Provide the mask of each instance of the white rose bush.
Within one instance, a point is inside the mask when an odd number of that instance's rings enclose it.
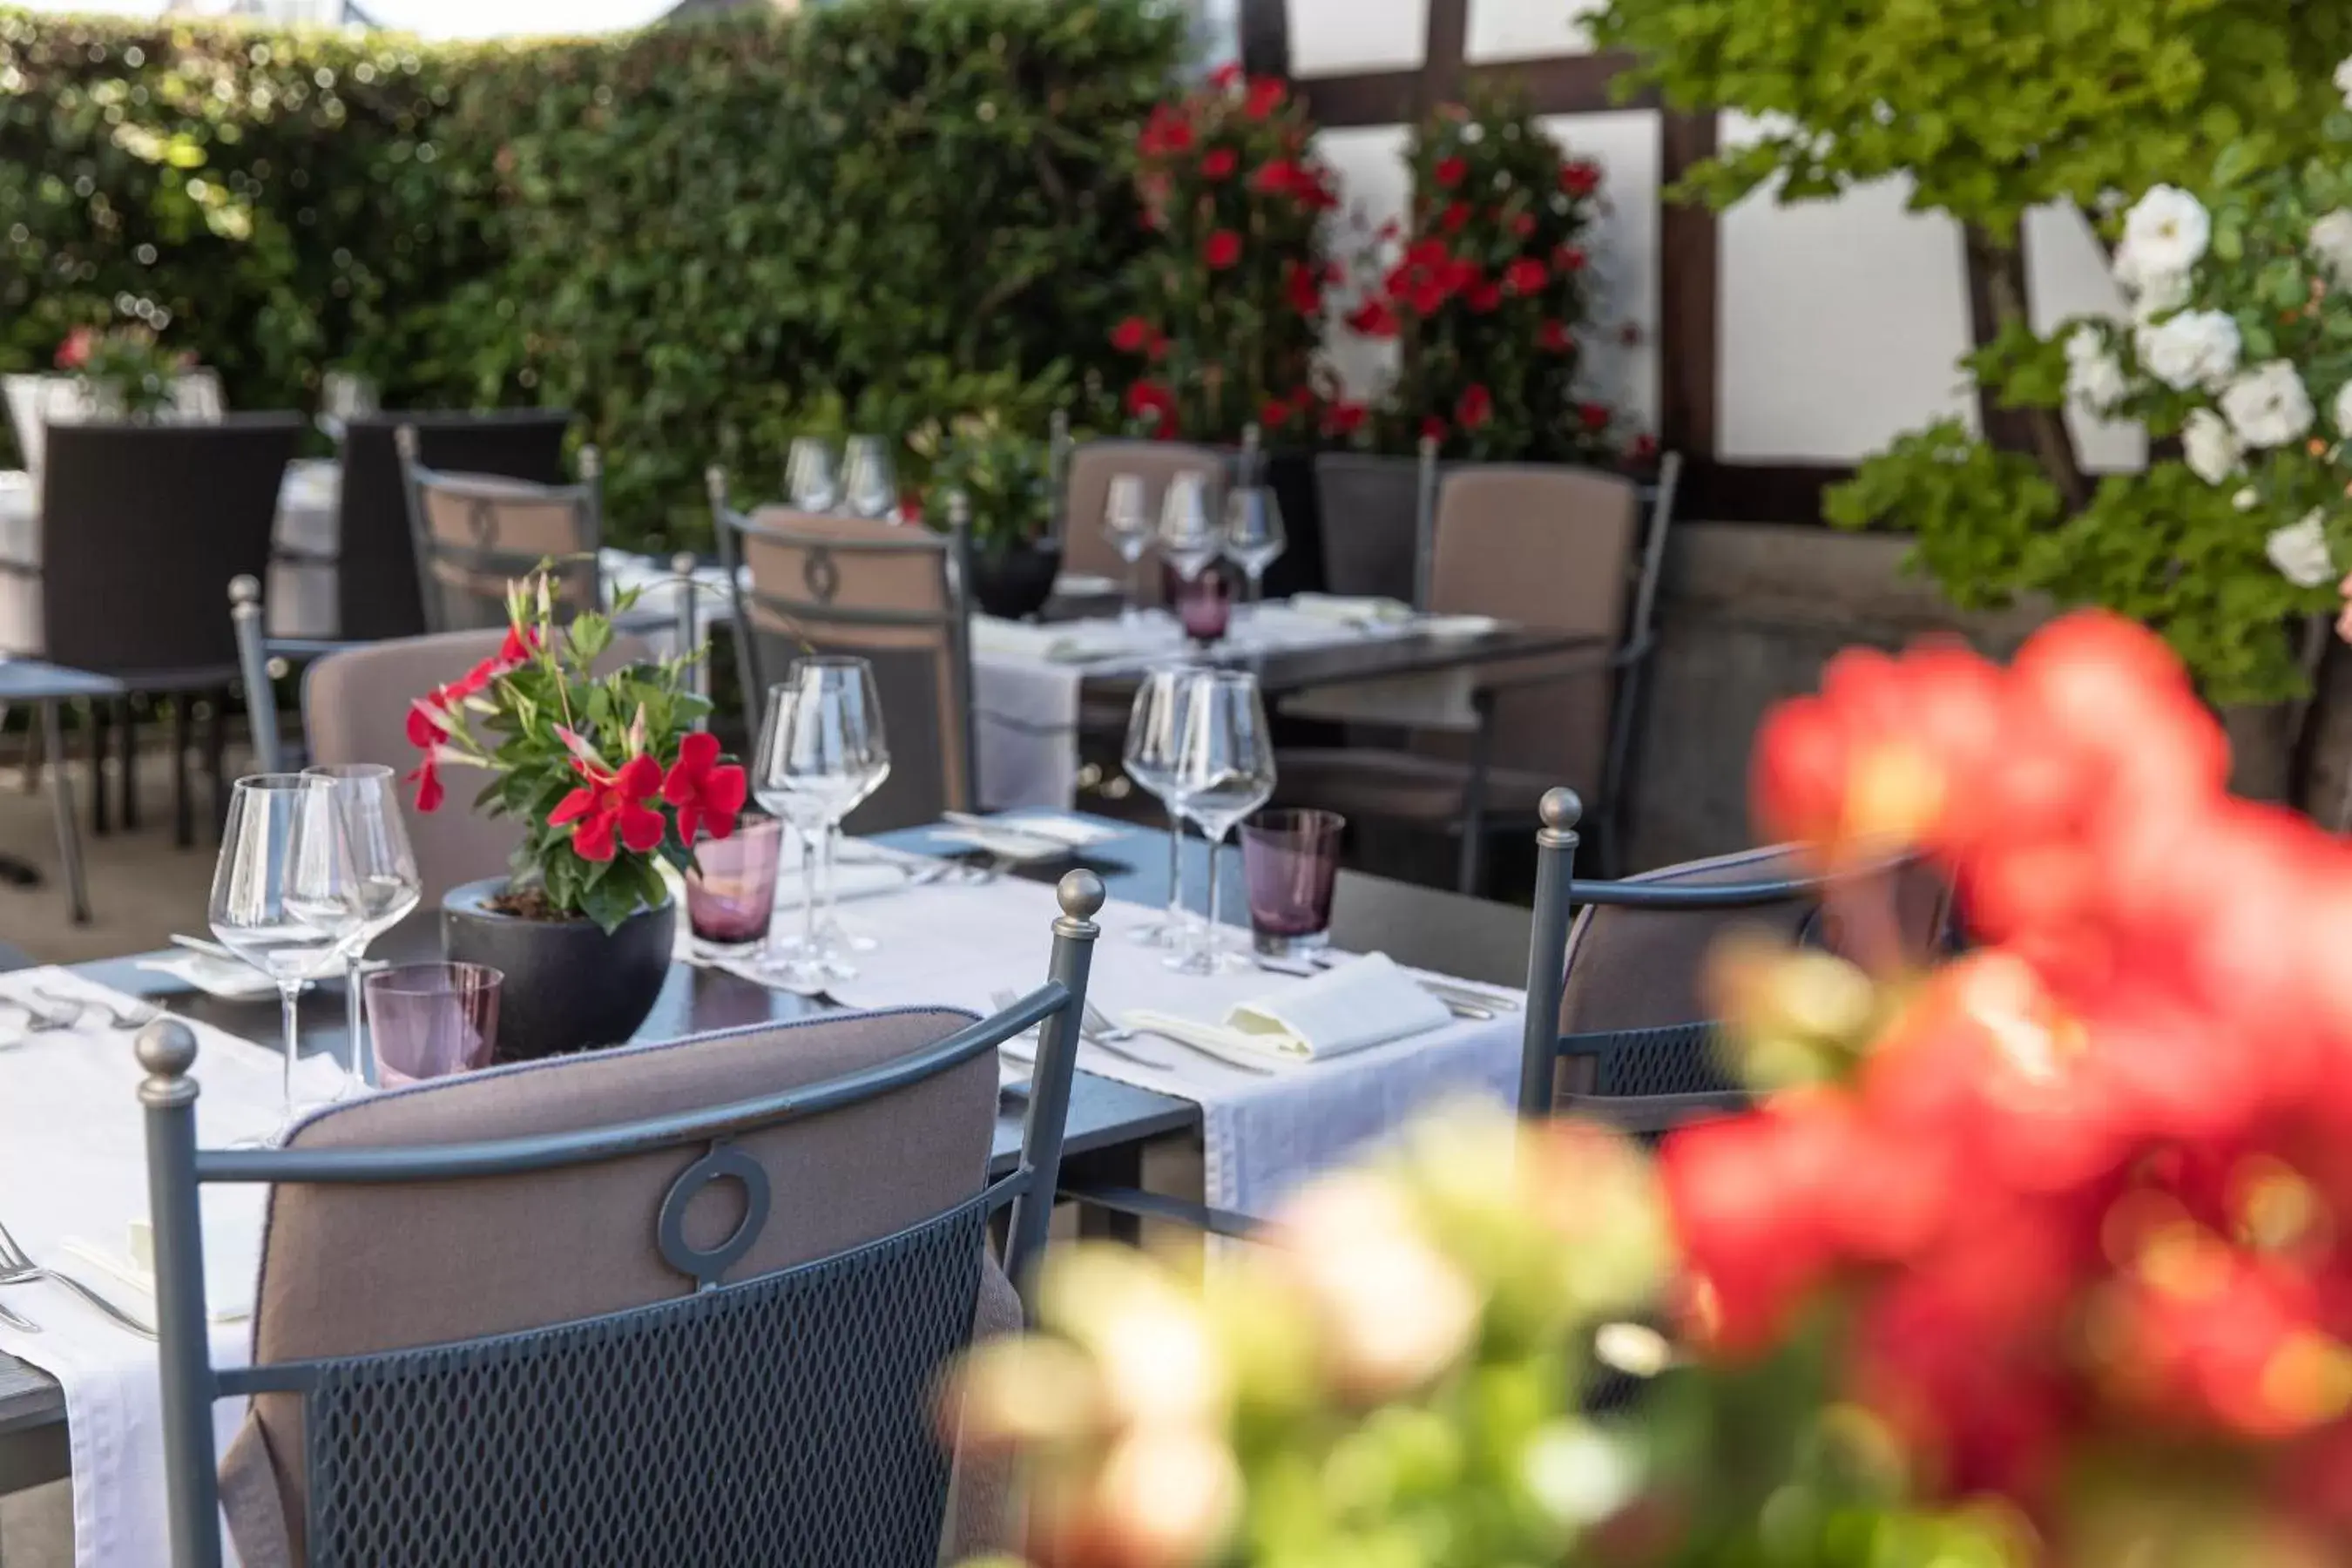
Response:
[[[2118,204],[2105,227],[2124,313],[2060,321],[2043,337],[2018,328],[1967,362],[2004,409],[2051,409],[2141,424],[2151,441],[2145,470],[2099,475],[2087,496],[2065,497],[2030,455],[1998,448],[1956,420],[1904,437],[1829,496],[1830,520],[1851,527],[1885,522],[1914,532],[1916,557],[1963,608],[1995,606],[2021,590],[2116,610],[2158,629],[2192,668],[2207,698],[2222,702],[2281,700],[2308,689],[2296,632],[2313,615],[2332,614],[2352,641],[2352,102],[2327,116],[2318,156],[2266,164],[2252,146],[2231,147],[2209,172],[2191,170]]]

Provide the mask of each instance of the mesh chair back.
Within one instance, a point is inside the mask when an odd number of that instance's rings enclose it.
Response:
[[[426,630],[409,500],[395,446],[395,430],[404,424],[416,430],[419,463],[437,471],[497,476],[552,487],[568,479],[562,452],[572,416],[567,410],[532,410],[475,414],[404,414],[352,418],[345,428],[340,495],[336,636],[354,641],[420,635]]]
[[[971,809],[973,800],[969,604],[961,585],[970,580],[961,534],[768,506],[747,517],[719,510],[720,552],[737,595],[737,637],[749,726],[756,731],[765,693],[797,658],[814,654],[864,658],[873,666],[892,758],[889,777],[847,820],[852,831],[870,833],[937,821],[942,811]]]
[[[42,653],[57,663],[159,684],[226,679],[238,666],[234,634],[219,609],[233,577],[267,571],[280,486],[302,428],[293,415],[250,415],[207,425],[88,423],[50,426],[42,476]]]
[[[1134,475],[1143,479],[1149,514],[1156,521],[1171,481],[1180,474],[1198,474],[1206,482],[1212,518],[1222,517],[1223,495],[1227,478],[1227,458],[1215,448],[1188,444],[1145,440],[1116,439],[1082,443],[1070,452],[1066,493],[1063,568],[1071,574],[1104,576],[1125,584],[1129,568],[1101,531],[1112,479],[1119,475]],[[1147,605],[1162,602],[1164,584],[1159,572],[1142,573],[1141,597]]]
[[[583,450],[583,480],[579,484],[549,486],[492,475],[452,473],[407,463],[420,586],[427,626],[436,632],[506,626],[508,584],[551,559],[552,590],[563,618],[600,606],[601,518],[594,448]]]
[[[310,665],[303,677],[302,705],[309,760],[315,764],[381,763],[404,774],[416,765],[417,752],[406,739],[405,725],[412,703],[493,655],[503,640],[503,631],[477,631],[386,640],[330,654]],[[470,809],[470,775],[460,773],[451,778],[452,796],[438,812],[404,811],[423,886],[420,910],[436,910],[450,888],[503,873],[521,839],[521,825]],[[651,657],[643,639],[622,634],[599,662],[599,668],[616,668]]]
[[[1419,586],[1421,464],[1417,459],[1349,453],[1327,453],[1317,456],[1314,469],[1319,506],[1326,584],[1333,595],[1385,596],[1409,605],[1416,602]]]
[[[1636,486],[1622,477],[1570,468],[1492,464],[1456,469],[1444,475],[1438,490],[1429,606],[1437,613],[1486,615],[1536,628],[1594,635],[1617,645],[1626,634],[1630,595],[1639,563],[1641,508]],[[1612,682],[1597,675],[1594,679],[1565,679],[1499,693],[1495,704],[1490,765],[1557,778],[1597,799],[1607,753]]]
[[[1055,1189],[1100,882],[1076,872],[1064,881],[1050,981],[989,1021],[929,1009],[841,1016],[541,1061],[402,1089],[311,1118],[281,1152],[194,1151],[192,1034],[168,1022],[142,1037],[156,1208],[173,1538],[179,1568],[217,1564],[208,1451],[213,1398],[257,1395],[219,1484],[244,1560],[348,1568],[441,1564],[933,1563],[950,1485],[931,1402],[944,1360],[970,1339],[985,1282],[985,1216],[1011,1202],[1007,1265],[1030,1276]],[[197,1182],[274,1182],[248,1372],[208,1367]],[[1030,1118],[1013,1173],[988,1181],[996,1128],[996,1047],[1033,1024],[1044,1025]]]

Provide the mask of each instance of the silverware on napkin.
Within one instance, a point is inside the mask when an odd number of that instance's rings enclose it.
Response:
[[[152,1326],[125,1310],[76,1278],[39,1265],[26,1253],[4,1226],[0,1224],[0,1287],[46,1280],[73,1292],[125,1330],[152,1342],[159,1337]]]

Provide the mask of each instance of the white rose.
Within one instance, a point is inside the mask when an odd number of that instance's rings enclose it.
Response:
[[[2323,513],[2314,510],[2295,523],[2272,531],[2265,542],[2265,552],[2273,566],[2291,582],[2301,587],[2317,587],[2331,580],[2335,573],[2323,526]]]
[[[2339,283],[2352,281],[2352,209],[2337,208],[2315,220],[2306,240],[2306,250],[2330,277]]]
[[[2352,108],[2352,58],[2347,58],[2338,64],[2334,75],[2334,83],[2344,96],[2347,108]]]
[[[2332,411],[2334,422],[2339,434],[2352,437],[2352,383],[2347,383],[2338,393],[2335,398]]]
[[[2190,469],[2209,484],[2220,485],[2236,469],[2242,455],[2240,447],[2227,422],[2209,409],[2200,408],[2189,413],[2181,433],[2185,459]]]
[[[2238,375],[2221,395],[2220,408],[2242,443],[2250,447],[2276,447],[2303,437],[2310,427],[2315,416],[2309,396],[2292,363],[2274,359]]]
[[[2121,364],[2106,348],[2104,339],[2096,330],[2087,326],[2077,329],[2068,339],[2065,350],[2069,364],[2067,385],[2070,395],[2091,409],[2103,412],[2123,398],[2128,388]]]
[[[2239,490],[2232,498],[2232,503],[2236,510],[2246,512],[2253,510],[2260,503],[2260,493],[2251,486]]]
[[[2186,271],[2204,255],[2210,235],[2210,216],[2194,195],[2167,184],[2152,187],[2126,215],[2123,244],[2134,258],[2141,276]]]
[[[2185,304],[2190,293],[2190,280],[2187,271],[2151,269],[2127,242],[2118,247],[2112,268],[2114,278],[2131,298],[2131,312],[2135,321],[2146,321]]]
[[[2135,346],[2143,367],[2166,384],[2178,391],[2219,385],[2236,371],[2241,349],[2240,332],[2233,319],[2221,311],[2177,312],[2160,322],[2141,325],[2135,332]]]

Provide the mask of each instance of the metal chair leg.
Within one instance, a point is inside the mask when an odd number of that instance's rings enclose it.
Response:
[[[126,698],[121,703],[119,716],[121,725],[120,759],[121,819],[125,831],[134,831],[141,826],[137,759],[138,755],[137,712],[131,699]]]
[[[25,794],[30,795],[37,792],[40,786],[44,769],[49,761],[46,731],[37,717],[27,727],[22,785]]]
[[[173,698],[170,727],[174,846],[186,849],[194,845],[194,818],[187,756],[192,741],[192,710],[194,694],[184,692]]]
[[[110,820],[106,779],[106,765],[109,759],[111,704],[108,700],[92,700],[89,708],[90,725],[89,750],[90,771],[89,784],[92,835],[103,837],[110,832]]]
[[[217,842],[225,829],[228,792],[226,773],[226,730],[230,691],[224,688],[210,693],[205,742],[206,776],[210,786],[214,838]]]
[[[63,766],[53,765],[48,769],[50,790],[60,858],[67,876],[71,918],[76,924],[88,924],[91,919],[69,776]],[[60,759],[65,755],[61,720],[57,701],[41,703],[41,725],[46,749],[52,759]]]

